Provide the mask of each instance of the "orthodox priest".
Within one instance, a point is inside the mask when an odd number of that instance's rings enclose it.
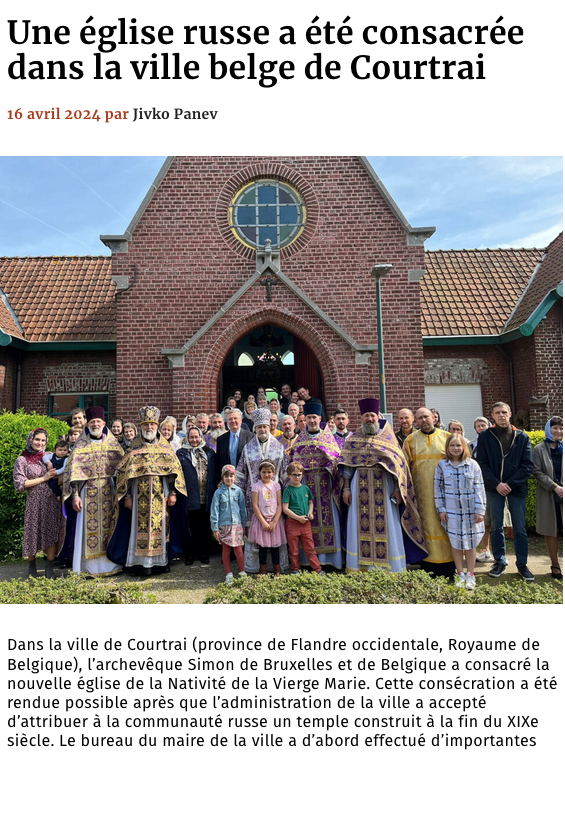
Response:
[[[98,406],[86,408],[86,425],[71,451],[65,469],[63,484],[63,499],[72,499],[72,509],[77,514],[72,541],[72,568],[74,572],[83,572],[93,576],[111,575],[121,571],[121,566],[108,558],[106,549],[112,530],[112,515],[114,496],[114,474],[123,454],[123,449],[106,425],[104,408]]]
[[[343,500],[349,508],[346,541],[346,570],[353,571],[380,568],[395,572],[406,570],[406,565],[420,562],[427,554],[406,457],[398,444],[394,431],[379,413],[379,399],[369,398],[358,401],[362,422],[361,430],[352,434],[345,440],[339,462],[339,467],[343,480]]]
[[[259,465],[265,461],[271,462],[275,469],[274,482],[281,485],[286,478],[286,468],[288,463],[288,456],[283,445],[270,432],[270,422],[271,412],[269,408],[260,408],[253,412],[254,436],[244,446],[236,469],[236,483],[244,492],[249,520],[252,515],[252,489],[260,479]],[[246,538],[244,555],[245,559],[245,571],[249,573],[259,573],[259,549]],[[283,571],[288,568],[288,554],[286,544],[279,549],[280,567]]]
[[[441,522],[436,508],[434,494],[434,484],[435,470],[439,461],[445,458],[446,442],[449,435],[447,431],[435,427],[432,411],[424,406],[416,410],[415,419],[418,428],[405,439],[403,447],[413,479],[418,508],[422,524],[426,548],[428,555],[421,563],[422,568],[434,575],[453,577],[455,568],[452,558],[451,545],[446,531]]]
[[[340,448],[328,426],[322,430],[320,426],[323,410],[321,402],[316,399],[309,399],[304,406],[306,428],[298,436],[290,451],[289,461],[297,461],[303,466],[305,483],[311,490],[314,500],[312,532],[317,554],[322,565],[342,569],[342,558],[339,509],[336,489],[338,476],[337,465],[340,453]]]
[[[132,449],[122,460],[116,469],[116,495],[114,511],[114,531],[108,547],[108,556],[117,563],[121,564],[133,574],[147,576],[168,570],[167,542],[168,538],[168,509],[176,504],[177,492],[186,495],[184,475],[177,456],[166,440],[160,438],[158,431],[160,410],[153,406],[144,406],[139,411],[140,437],[134,441]]]

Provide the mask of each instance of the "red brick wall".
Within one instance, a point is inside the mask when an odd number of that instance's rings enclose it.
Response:
[[[16,354],[12,351],[0,348],[0,410],[5,409],[10,411],[14,411],[16,371]]]
[[[254,255],[233,238],[227,227],[227,202],[243,184],[257,177],[275,177],[291,183],[303,194],[308,210],[307,228],[298,242],[282,253],[282,271],[360,344],[376,343],[375,288],[370,272],[375,263],[392,263],[395,269],[383,282],[385,353],[389,410],[423,402],[423,358],[420,327],[419,284],[408,284],[408,269],[424,267],[423,246],[408,247],[406,234],[356,157],[177,157],[135,230],[128,253],[113,255],[113,274],[134,276],[130,289],[117,295],[118,315],[117,339],[118,413],[128,417],[144,402],[151,401],[180,418],[189,411],[215,408],[217,383],[223,358],[239,337],[269,320],[298,335],[315,351],[324,376],[326,405],[330,408],[341,402],[354,412],[357,398],[378,393],[376,353],[370,366],[356,365],[354,353],[348,344],[280,283],[275,284],[272,303],[266,302],[264,288],[256,284],[188,353],[185,367],[170,369],[161,348],[180,348],[255,271]]]
[[[524,337],[506,346],[513,358],[514,366],[515,394],[516,398],[514,412],[529,427],[533,426],[529,420],[529,404],[531,396],[535,395],[537,387],[537,365],[535,357],[535,347],[533,337]]]
[[[115,353],[105,352],[58,353],[46,352],[26,353],[23,360],[22,373],[22,390],[21,405],[29,412],[47,413],[49,392],[81,393],[86,392],[109,392],[110,412],[115,413],[116,398]],[[61,378],[66,381],[57,383]]]
[[[536,370],[537,377],[536,392],[537,397],[548,395],[547,413],[532,411],[538,426],[542,427],[551,415],[563,415],[563,352],[562,325],[563,321],[562,310],[562,301],[559,301],[549,312],[545,318],[538,326],[534,335],[535,353],[537,365]]]

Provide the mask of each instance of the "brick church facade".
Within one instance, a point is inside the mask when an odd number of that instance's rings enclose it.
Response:
[[[279,386],[281,381],[307,386],[323,399],[328,411],[342,404],[355,416],[356,398],[379,393],[377,310],[375,265],[381,273],[382,333],[388,411],[417,406],[436,395],[466,403],[465,396],[476,396],[477,410],[487,411],[494,400],[507,400],[531,428],[562,408],[562,235],[546,249],[425,252],[424,243],[435,228],[410,226],[366,160],[356,157],[174,157],[167,160],[124,235],[101,237],[112,256],[0,259],[0,401],[5,409],[19,407],[63,416],[69,405],[104,400],[111,414],[134,420],[138,407],[149,401],[180,419],[188,412],[217,409],[234,387]],[[38,309],[37,293],[46,295]]]

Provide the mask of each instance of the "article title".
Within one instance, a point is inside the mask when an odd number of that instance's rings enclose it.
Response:
[[[501,15],[487,24],[443,25],[357,25],[349,15],[337,21],[315,16],[305,28],[284,24],[274,29],[264,25],[185,25],[181,27],[146,25],[135,18],[120,17],[110,22],[90,15],[79,29],[71,30],[70,26],[38,23],[28,19],[7,19],[9,41],[14,45],[26,47],[8,62],[7,73],[12,80],[120,80],[126,78],[141,80],[197,80],[204,77],[219,81],[226,79],[254,81],[264,89],[301,76],[309,80],[334,81],[347,77],[363,80],[486,80],[485,51],[492,46],[518,46],[524,43],[524,30],[520,25],[508,24]],[[79,45],[94,49],[88,59],[65,59],[59,52]],[[52,47],[57,50],[56,59],[33,59],[32,48]],[[286,59],[286,53],[296,46],[313,47],[306,59]],[[126,58],[118,51],[126,47],[148,47],[147,52],[135,59]],[[397,58],[401,50],[410,47],[418,52],[418,58]],[[465,59],[453,59],[455,50],[462,46],[476,51],[465,54]],[[210,49],[203,57],[202,48]]]

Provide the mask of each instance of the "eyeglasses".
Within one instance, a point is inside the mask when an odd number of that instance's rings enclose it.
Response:
[[[293,473],[292,472],[291,477],[302,477],[302,473]]]

